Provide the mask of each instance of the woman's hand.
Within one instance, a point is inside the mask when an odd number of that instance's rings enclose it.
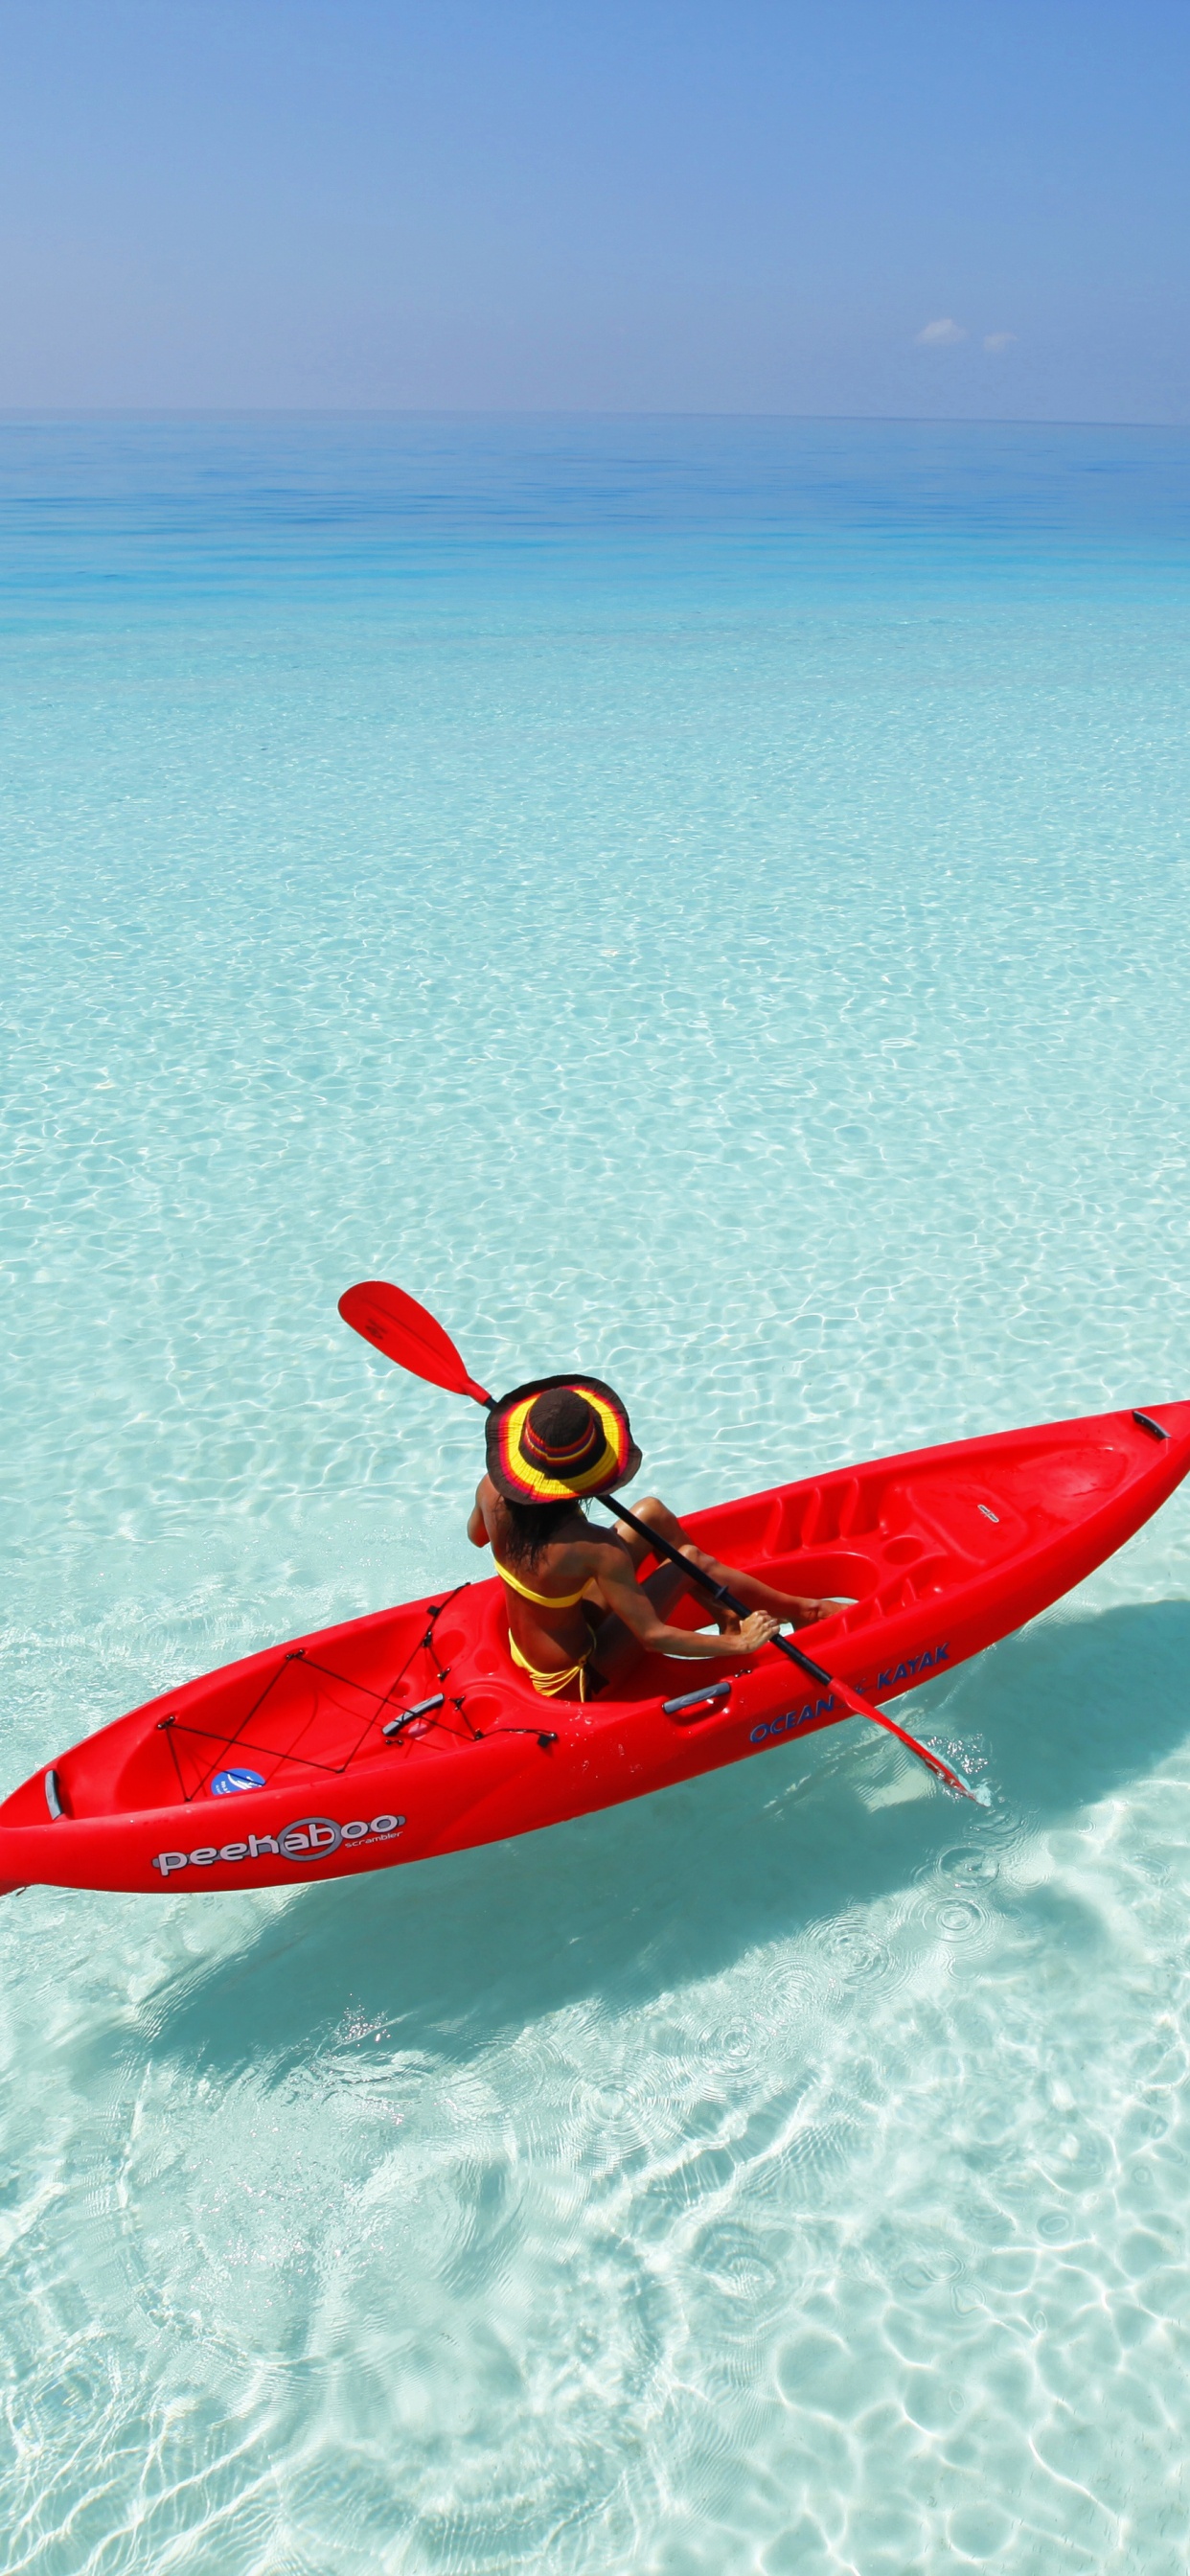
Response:
[[[758,1610],[749,1614],[734,1634],[725,1634],[721,1640],[721,1647],[733,1652],[751,1655],[758,1653],[778,1633],[781,1622],[767,1611]]]

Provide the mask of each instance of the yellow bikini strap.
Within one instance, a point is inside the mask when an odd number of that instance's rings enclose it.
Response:
[[[506,1584],[523,1597],[536,1605],[552,1609],[559,1609],[576,1605],[583,1598],[586,1588],[586,1583],[576,1592],[563,1596],[547,1596],[533,1590],[498,1560],[494,1560],[498,1572]]]

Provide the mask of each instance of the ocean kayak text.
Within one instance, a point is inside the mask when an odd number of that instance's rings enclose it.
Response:
[[[832,1716],[836,1707],[835,1697],[831,1695],[802,1705],[760,1724],[751,1731],[749,1740],[753,1746],[780,1739],[783,1735],[815,1720]],[[949,1659],[949,1643],[944,1643],[879,1674],[874,1684],[859,1682],[853,1686],[868,1695],[892,1688],[937,1669]]]

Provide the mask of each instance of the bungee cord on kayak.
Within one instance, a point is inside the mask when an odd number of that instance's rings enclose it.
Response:
[[[419,1653],[426,1655],[434,1678],[443,1685],[449,1681],[450,1667],[436,1663],[434,1640],[436,1622],[469,1586],[461,1583],[442,1601],[430,1604],[426,1630],[407,1654],[385,1689],[373,1688],[321,1661],[301,1647],[286,1650],[240,1722],[231,1732],[202,1727],[174,1712],[156,1721],[173,1760],[181,1803],[189,1805],[220,1779],[220,1765],[248,1753],[272,1766],[267,1778],[255,1774],[233,1786],[267,1786],[268,1781],[308,1770],[341,1780],[364,1755],[375,1730],[389,1746],[406,1747],[424,1736],[432,1751],[434,1736],[480,1745],[488,1732],[530,1734],[544,1747],[557,1739],[539,1727],[501,1727],[481,1731],[468,1724],[463,1696],[449,1702],[462,1722],[438,1715],[450,1696],[442,1689],[405,1708],[394,1707],[395,1696]],[[316,1722],[326,1731],[336,1695],[354,1693],[374,1703],[351,1741],[333,1760],[327,1744],[320,1755],[304,1742]],[[301,1704],[290,1722],[282,1704],[285,1683],[295,1665],[331,1689],[319,1691],[316,1709]],[[188,1779],[181,1754],[192,1742],[215,1750],[191,1761],[193,1776]],[[267,1742],[255,1723],[267,1701],[271,1703],[272,1724]],[[231,1794],[229,1787],[214,1787],[213,1794]]]
[[[218,1758],[251,1751],[276,1766],[297,1766],[341,1778],[360,1753],[374,1726],[392,1742],[394,1729],[416,1721],[428,1704],[393,1714],[392,1699],[418,1653],[427,1653],[433,1663],[435,1623],[466,1586],[460,1584],[441,1603],[430,1604],[427,1628],[383,1692],[331,1669],[300,1647],[288,1649],[233,1732],[217,1732],[186,1721],[173,1712],[157,1721],[159,1731],[166,1734],[184,1804],[201,1794],[215,1774]],[[343,1692],[355,1691],[376,1702],[353,1741],[338,1760],[323,1759],[303,1747],[303,1739],[315,1721],[309,1706],[298,1714],[296,1735],[283,1743],[258,1741],[246,1731],[296,1663]],[[193,1781],[187,1784],[178,1751],[179,1738],[214,1744],[217,1749]],[[449,1679],[449,1668],[433,1667],[440,1683]],[[434,1718],[447,1732],[464,1733]],[[319,1702],[324,1724],[327,1694]],[[283,1733],[284,1719],[279,1720],[273,1735]]]

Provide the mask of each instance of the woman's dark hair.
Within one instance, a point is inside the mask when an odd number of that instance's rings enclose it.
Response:
[[[528,1504],[502,1497],[506,1526],[505,1548],[513,1564],[531,1568],[565,1521],[579,1506],[570,1496],[544,1503]]]

